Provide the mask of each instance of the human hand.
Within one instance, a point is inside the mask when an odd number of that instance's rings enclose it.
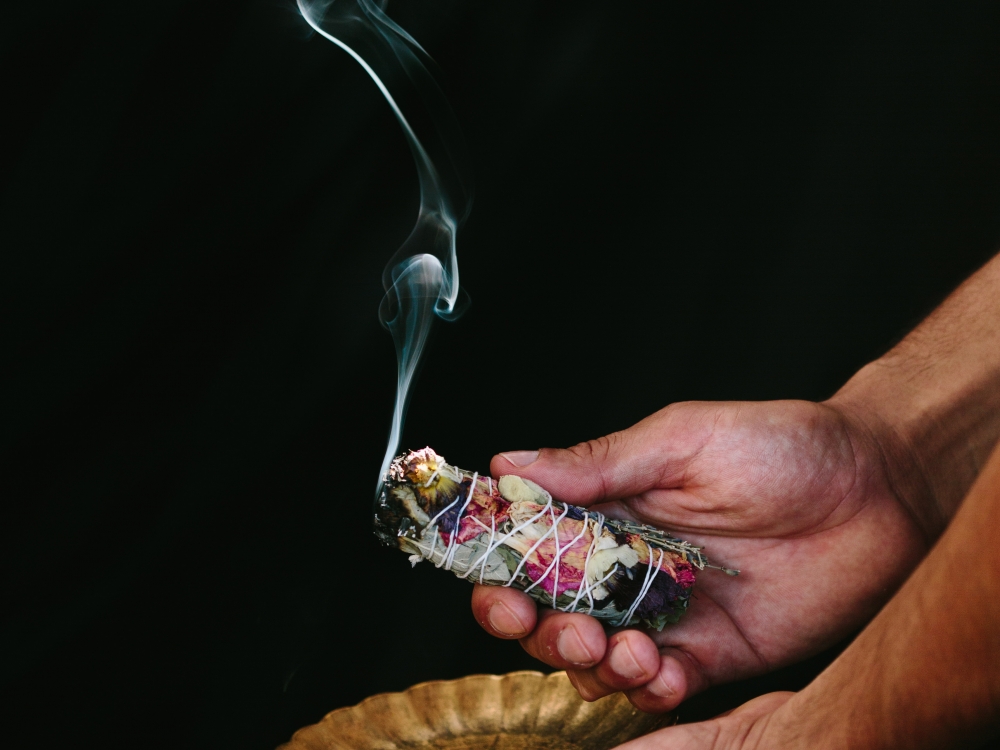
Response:
[[[711,562],[742,570],[738,579],[710,569],[700,573],[689,610],[681,622],[658,633],[624,629],[608,631],[594,618],[545,609],[539,614],[532,599],[510,588],[476,586],[472,603],[477,621],[498,638],[518,638],[529,653],[553,667],[566,669],[578,692],[589,701],[622,689],[642,711],[665,711],[708,686],[761,673],[805,658],[836,642],[866,622],[898,587],[926,551],[927,542],[890,481],[890,435],[878,434],[847,407],[799,401],[756,403],[682,403],[669,406],[628,429],[569,449],[500,454],[491,461],[492,475],[517,474],[537,482],[561,501],[596,508],[610,517],[628,518],[660,527],[704,548]]]
[[[709,750],[738,750],[765,747],[777,750],[781,747],[780,738],[773,736],[781,733],[772,720],[795,694],[788,692],[774,692],[757,697],[731,711],[707,721],[670,727],[652,733],[618,746],[615,750]]]
[[[617,750],[731,750],[803,748],[935,749],[995,746],[1000,727],[1000,644],[995,625],[1000,614],[1000,549],[993,543],[1000,520],[1000,446],[996,448],[940,539],[892,599],[837,658],[807,686],[797,693],[773,693],[756,698],[735,710],[709,721],[672,727],[622,745]]]

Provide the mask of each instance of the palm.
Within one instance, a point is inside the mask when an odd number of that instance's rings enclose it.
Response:
[[[665,460],[663,477],[654,487],[633,496],[597,506],[611,515],[624,515],[673,531],[706,548],[710,560],[742,570],[735,580],[711,569],[701,573],[691,609],[682,623],[652,636],[657,646],[679,648],[697,663],[708,683],[749,675],[805,657],[844,636],[872,615],[912,568],[924,550],[920,534],[892,492],[870,448],[834,409],[806,402],[783,402],[775,404],[680,404],[670,420],[684,429],[674,434],[679,457]],[[673,433],[674,424],[660,427]]]
[[[661,527],[703,547],[711,561],[742,571],[736,579],[711,569],[701,572],[689,611],[680,623],[646,637],[632,630],[605,640],[597,625],[584,616],[543,612],[537,628],[521,641],[527,650],[552,665],[568,669],[585,698],[624,688],[641,708],[659,711],[712,684],[748,676],[806,657],[841,638],[866,620],[887,600],[926,550],[922,535],[890,487],[879,445],[863,428],[833,407],[806,402],[786,401],[765,403],[682,403],[666,408],[626,431],[563,451],[545,451],[539,461],[517,471],[541,484],[563,501],[592,506],[612,517],[626,517]],[[533,603],[515,591],[477,590],[473,605],[484,624],[498,600],[534,622]],[[558,655],[558,640],[569,625],[605,657],[595,667],[577,668],[579,662]],[[635,692],[657,675],[649,660],[664,660],[658,678],[664,680],[670,656],[677,664],[680,696],[659,699]],[[608,655],[625,640],[644,676],[629,677],[616,673]],[[510,462],[495,458],[493,473],[510,473]]]

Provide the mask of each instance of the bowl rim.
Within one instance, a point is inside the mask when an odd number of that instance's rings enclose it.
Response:
[[[310,730],[319,730],[324,725],[336,724],[341,716],[355,712],[364,713],[366,706],[373,703],[397,700],[402,696],[408,696],[441,686],[454,686],[472,683],[499,683],[526,680],[534,683],[542,690],[559,683],[564,683],[554,688],[560,692],[566,690],[568,695],[579,698],[580,703],[591,705],[612,701],[616,712],[620,705],[627,706],[632,717],[645,716],[647,721],[657,716],[669,722],[669,716],[676,722],[676,712],[666,712],[662,714],[651,714],[642,711],[631,704],[621,692],[609,694],[595,701],[584,701],[577,693],[564,670],[555,670],[548,673],[537,670],[517,670],[502,674],[472,674],[450,679],[435,679],[416,683],[402,690],[381,692],[368,696],[355,704],[332,709],[315,722],[298,728],[284,745],[279,746],[278,750],[288,750],[307,747],[296,743],[305,741]],[[648,727],[633,736],[641,736],[662,727],[665,723],[655,726]]]
[[[495,681],[515,677],[540,677],[544,679],[548,679],[554,676],[561,676],[566,675],[565,670],[557,670],[547,673],[536,670],[518,670],[501,674],[478,673],[450,679],[434,679],[416,683],[401,690],[395,691],[386,691],[367,696],[358,703],[333,709],[323,715],[320,721],[324,720],[328,717],[339,712],[353,710],[370,702],[383,699],[387,696],[404,694],[424,688],[444,683],[451,684],[487,679]]]

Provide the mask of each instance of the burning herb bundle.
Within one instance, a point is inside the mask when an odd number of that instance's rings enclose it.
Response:
[[[556,501],[538,484],[512,475],[496,481],[452,466],[429,448],[396,456],[383,479],[375,519],[376,535],[387,545],[409,552],[413,566],[425,559],[464,578],[488,585],[500,585],[521,589],[540,602],[566,612],[583,612],[617,626],[643,623],[660,631],[667,623],[676,623],[687,609],[697,572],[709,566],[700,549],[651,526],[605,518],[602,514]],[[739,571],[724,569],[731,576]]]

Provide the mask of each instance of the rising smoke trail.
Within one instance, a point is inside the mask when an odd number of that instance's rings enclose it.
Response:
[[[350,54],[374,80],[398,120],[414,158],[420,189],[420,207],[414,229],[386,266],[382,279],[386,292],[379,309],[380,322],[392,333],[397,356],[397,389],[389,439],[376,490],[377,497],[383,477],[398,450],[413,380],[435,316],[452,321],[460,315],[468,301],[459,284],[455,236],[471,207],[472,190],[459,126],[449,105],[430,71],[435,67],[424,49],[404,30],[384,14],[384,6],[369,0],[296,0],[301,14],[314,30]]]

